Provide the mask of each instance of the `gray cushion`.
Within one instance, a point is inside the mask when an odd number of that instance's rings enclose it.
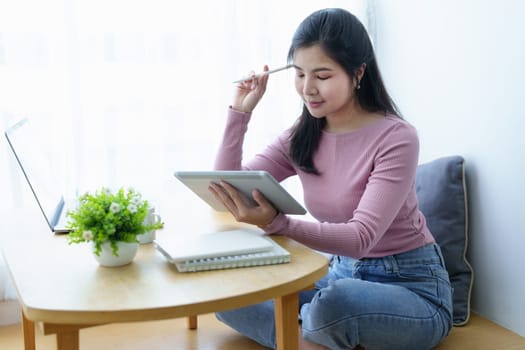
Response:
[[[467,323],[470,315],[470,297],[473,279],[473,271],[466,257],[468,241],[468,214],[464,159],[460,156],[450,156],[436,159],[418,166],[416,176],[416,190],[421,211],[425,216],[430,230],[441,248],[453,289],[454,325],[463,325]]]

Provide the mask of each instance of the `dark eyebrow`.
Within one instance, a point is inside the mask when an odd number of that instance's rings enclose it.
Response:
[[[320,68],[316,68],[311,72],[318,73],[316,72],[327,71],[332,71],[332,69],[327,67],[318,67]],[[296,69],[303,71],[304,70],[300,67],[294,64],[293,63],[293,67]]]

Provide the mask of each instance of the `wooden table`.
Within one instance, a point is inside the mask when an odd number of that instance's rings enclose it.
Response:
[[[292,262],[286,264],[193,273],[180,273],[155,250],[152,244],[142,245],[134,262],[126,266],[109,268],[99,266],[86,244],[68,245],[66,236],[54,236],[46,232],[35,232],[28,229],[3,242],[3,253],[17,289],[22,311],[25,350],[35,349],[35,323],[40,324],[44,334],[57,334],[57,349],[79,349],[79,330],[85,327],[113,323],[155,320],[183,317],[190,317],[190,328],[195,328],[196,315],[236,308],[271,299],[275,300],[278,349],[291,350],[298,348],[298,292],[311,286],[317,280],[326,274],[328,263],[326,258],[304,246],[284,237],[275,237],[276,241],[292,253]],[[227,217],[206,212],[197,220],[187,220],[180,216],[179,220],[169,219],[167,213],[162,213],[167,226],[156,234],[192,234],[192,230],[203,229],[202,223],[206,222],[209,228],[224,230],[235,227]]]

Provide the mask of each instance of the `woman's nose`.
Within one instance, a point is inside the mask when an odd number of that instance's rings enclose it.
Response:
[[[315,95],[317,92],[317,90],[314,83],[312,79],[306,78],[304,80],[303,90],[303,94],[306,95]]]

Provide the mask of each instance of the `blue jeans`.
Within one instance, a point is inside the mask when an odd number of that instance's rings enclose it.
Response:
[[[328,274],[316,283],[315,290],[302,292],[299,298],[300,313],[299,318],[302,325],[302,335],[306,340],[323,345],[331,349],[352,349],[358,345],[368,350],[412,350],[420,350],[431,349],[447,336],[452,326],[452,290],[441,252],[437,244],[430,244],[411,251],[381,258],[368,258],[360,260],[334,255]],[[246,336],[267,347],[276,348],[274,312],[273,300],[262,303],[216,314],[217,318]]]

